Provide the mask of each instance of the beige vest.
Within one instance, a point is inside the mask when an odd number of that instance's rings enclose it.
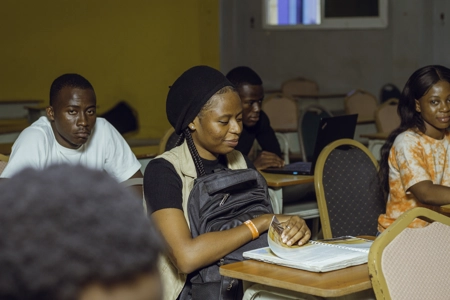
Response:
[[[182,193],[183,201],[182,205],[185,217],[189,226],[189,219],[187,213],[187,201],[194,184],[194,181],[197,175],[194,162],[187,146],[186,142],[181,145],[169,151],[165,152],[156,158],[163,158],[170,162],[174,167],[182,182]],[[181,292],[186,280],[186,274],[179,273],[177,269],[170,260],[168,256],[162,256],[159,262],[160,271],[164,288],[164,300],[175,300]],[[240,152],[234,150],[227,155],[228,167],[231,169],[246,169],[247,167],[246,161]]]

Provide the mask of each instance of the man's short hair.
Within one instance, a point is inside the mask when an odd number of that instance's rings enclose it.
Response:
[[[245,84],[256,85],[262,85],[263,83],[260,77],[255,71],[250,68],[246,66],[240,66],[235,68],[228,72],[226,76],[229,81],[233,83],[236,87],[239,87]]]
[[[90,89],[94,91],[93,87],[89,81],[81,75],[73,73],[68,73],[60,76],[54,80],[51,86],[50,91],[50,106],[54,105],[54,101],[55,101],[58,94],[63,88],[68,87],[83,89]]]
[[[50,299],[71,300],[76,298],[83,288],[90,284],[112,285],[130,281],[142,275],[157,272],[158,257],[164,246],[161,238],[155,227],[143,210],[142,201],[129,191],[103,172],[92,170],[79,166],[59,165],[40,171],[32,169],[25,169],[10,179],[0,181],[0,299]]]

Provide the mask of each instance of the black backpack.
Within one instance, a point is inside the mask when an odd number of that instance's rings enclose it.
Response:
[[[252,219],[260,215],[273,213],[266,182],[260,173],[253,169],[242,169],[236,170],[222,169],[195,179],[194,186],[188,198],[188,212],[191,232],[193,239],[201,234],[214,231],[226,230],[240,225],[247,220]],[[197,300],[210,299],[216,299],[227,300],[242,299],[242,281],[220,275],[218,268],[222,265],[243,260],[242,252],[267,246],[267,233],[263,233],[256,239],[246,244],[225,256],[216,263],[196,271],[188,275],[188,279],[179,298],[180,300],[191,299]]]

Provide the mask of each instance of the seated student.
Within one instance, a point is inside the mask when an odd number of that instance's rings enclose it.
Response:
[[[81,164],[91,168],[105,171],[120,183],[131,178],[143,178],[140,169],[141,165],[126,142],[113,126],[104,119],[96,117],[96,96],[93,88],[89,81],[77,74],[64,74],[54,80],[50,89],[50,105],[46,110],[47,116],[42,116],[22,132],[14,143],[9,161],[0,177],[9,178],[24,168],[28,167],[42,169],[51,165],[64,163],[73,164]],[[139,187],[141,195],[143,189]]]
[[[284,166],[284,162],[279,144],[274,131],[271,127],[269,119],[267,115],[261,109],[262,102],[264,98],[263,84],[261,79],[255,71],[248,67],[244,66],[240,66],[233,69],[226,75],[227,79],[235,86],[241,100],[243,109],[242,119],[243,127],[239,142],[235,149],[248,156],[256,138],[263,151],[252,161],[257,169],[264,169],[270,167],[280,167]]]
[[[81,167],[83,166],[55,165],[43,170],[25,169],[13,176],[7,181],[0,182],[1,197],[0,202],[0,299],[99,300],[123,299],[136,300],[162,300],[162,285],[157,264],[159,255],[164,249],[163,242],[153,223],[143,212],[139,201],[129,201],[136,197],[104,172]]]
[[[233,86],[221,72],[206,66],[197,66],[187,70],[174,82],[169,91],[166,104],[167,118],[177,134],[182,135],[177,146],[149,162],[144,174],[144,188],[146,199],[153,212],[151,216],[167,242],[170,252],[165,260],[162,274],[165,286],[164,291],[166,299],[177,299],[186,281],[186,275],[218,261],[223,257],[247,243],[253,240],[252,231],[244,224],[228,230],[211,232],[192,238],[185,214],[188,198],[196,177],[212,173],[214,169],[227,167],[237,170],[241,165],[253,167],[250,161],[246,160],[240,152],[234,150],[242,130],[242,108],[240,99]],[[279,218],[285,227],[283,234],[284,241],[287,245],[304,244],[309,240],[311,233],[303,220],[297,216],[288,216],[280,215]],[[267,231],[273,215],[265,214],[251,220],[259,233]]]
[[[450,134],[448,130],[450,123],[450,69],[437,65],[431,65],[416,70],[407,81],[399,100],[398,110],[401,120],[400,126],[391,133],[381,150],[380,178],[384,192],[387,196],[386,213],[379,216],[378,223],[378,229],[381,233],[389,226],[404,212],[417,206],[422,206],[438,210],[440,205],[450,204]],[[409,226],[414,227],[423,227],[428,224],[424,221],[417,219]]]
[[[256,72],[250,68],[245,66],[233,68],[226,76],[229,81],[234,84],[241,100],[243,109],[242,113],[243,127],[239,142],[235,149],[248,156],[256,138],[262,150],[262,152],[252,161],[257,169],[264,169],[268,167],[280,167],[284,166],[284,162],[278,140],[273,129],[271,128],[269,118],[261,109],[262,102],[264,97],[263,84],[262,80]],[[283,187],[283,203],[297,203],[305,199],[315,199],[314,183]]]

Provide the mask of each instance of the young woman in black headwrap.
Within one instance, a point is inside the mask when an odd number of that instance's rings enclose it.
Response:
[[[145,170],[144,187],[146,199],[152,211],[152,217],[168,244],[169,252],[163,259],[161,269],[163,279],[165,299],[177,299],[185,283],[187,274],[213,263],[253,239],[255,227],[258,233],[266,232],[270,224],[273,215],[263,215],[251,220],[252,225],[241,225],[229,230],[208,233],[192,238],[187,222],[186,208],[187,200],[195,179],[200,176],[211,173],[214,169],[227,167],[231,169],[255,168],[239,151],[234,150],[242,130],[242,110],[241,101],[233,86],[221,72],[206,66],[196,66],[183,73],[170,88],[166,104],[166,112],[169,121],[180,138],[175,148],[166,152],[150,162]],[[277,216],[284,224],[283,240],[287,245],[304,244],[309,240],[311,233],[304,221],[297,216],[282,216]]]

